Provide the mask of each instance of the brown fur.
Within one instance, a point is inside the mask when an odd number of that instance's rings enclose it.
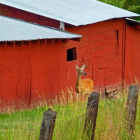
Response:
[[[79,69],[77,65],[76,64],[77,72],[77,78],[75,86],[75,89],[77,93],[86,94],[92,93],[93,91],[94,84],[93,80],[89,79],[90,78],[82,79],[81,80],[81,75],[86,75],[86,73],[84,71],[85,65],[84,65],[80,68]]]

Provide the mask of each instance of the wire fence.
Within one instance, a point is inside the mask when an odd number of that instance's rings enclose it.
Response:
[[[58,119],[56,120],[60,119],[64,119],[67,115],[68,116],[72,113],[74,113],[82,110],[85,109],[86,106],[90,104],[90,105],[94,105],[98,103],[94,101],[97,101],[98,99],[98,98],[93,101],[86,103],[83,104],[83,105],[76,107],[78,108],[72,109],[69,111],[59,114],[61,116],[59,117],[58,117],[54,120]],[[36,123],[39,123],[41,122],[43,117],[42,116],[38,118],[29,119],[19,120],[5,121],[1,121],[0,119],[0,125],[2,123],[3,124],[15,122],[25,122],[29,121],[27,122],[31,121],[31,122],[31,123],[35,123],[36,122],[32,122],[32,121],[36,120],[34,121],[39,120],[41,120]],[[100,97],[100,99],[106,99],[106,97]],[[110,95],[107,97],[112,97],[115,95]],[[48,117],[47,119],[52,119],[52,117]],[[27,124],[21,124],[24,125],[29,125]],[[123,98],[125,97],[120,97]],[[115,99],[110,99],[113,100]],[[9,127],[11,127],[10,125]],[[1,130],[1,126],[0,128]],[[93,103],[94,102],[96,103]],[[94,104],[91,104],[92,103]]]
[[[101,98],[97,98],[90,102],[87,102],[82,105],[80,105],[76,108],[70,110],[62,113],[63,112],[57,114],[58,118],[57,116],[54,120],[52,117],[47,117],[47,120],[53,120],[57,121],[57,123],[63,122],[64,124],[61,129],[60,129],[59,125],[55,127],[55,134],[53,135],[58,135],[58,132],[60,132],[61,136],[59,134],[59,139],[62,140],[67,137],[67,133],[69,132],[74,135],[76,135],[75,133],[75,129],[70,129],[70,125],[71,126],[74,128],[72,125],[78,126],[79,125],[78,122],[82,125],[80,126],[83,131],[84,127],[84,123],[86,115],[87,106],[90,105],[90,107],[96,105],[97,103],[96,101],[100,99],[101,100],[105,100],[105,101],[102,102],[102,108],[109,104],[107,100],[107,103],[105,99],[109,100],[105,97],[99,97]],[[27,119],[22,119],[9,121],[4,121],[0,120],[0,131],[3,130],[5,134],[6,132],[6,131],[13,128],[17,130],[17,132],[19,128],[21,128],[25,130],[34,131],[34,126],[36,126],[36,129],[40,129],[41,124],[42,122],[43,116],[40,117]],[[111,131],[116,131],[120,129],[127,128],[123,126],[119,127],[114,125],[114,126],[106,128],[104,128],[106,130],[101,129],[101,132],[100,129],[97,129],[95,133],[97,134],[104,133]],[[116,112],[115,108],[114,110],[111,110],[110,117],[113,118],[113,117],[116,118],[113,116]],[[121,99],[126,100],[126,97],[123,96],[118,99]],[[116,99],[112,99],[109,101],[113,102],[117,100]],[[109,95],[108,98],[111,98],[115,95]],[[102,127],[108,126],[108,124],[104,124],[104,126]],[[76,111],[76,115],[74,117],[73,115]],[[100,125],[99,121],[98,123],[97,121],[98,125]],[[78,121],[81,120],[81,122]],[[63,121],[64,119],[64,123]],[[99,107],[100,109],[100,106]],[[120,115],[121,117],[121,114]],[[69,117],[70,116],[72,117]],[[81,134],[82,136],[82,133]]]
[[[59,114],[61,117],[57,117],[56,119],[62,119],[67,116],[71,114],[72,113],[79,111],[83,109],[88,105],[90,105],[88,104],[94,105],[97,103],[94,101],[97,101],[99,99],[108,99],[105,97],[102,97],[98,98],[92,101],[87,103],[87,102],[82,105],[77,107],[77,108],[72,109],[69,111]],[[5,123],[18,122],[22,122],[36,120],[40,120],[41,119],[42,121],[42,116],[38,118],[29,119],[19,120],[5,121],[1,121],[0,119],[0,123]],[[109,95],[108,98],[110,98],[114,96],[115,95]],[[47,119],[52,119],[52,117],[48,117]],[[91,104],[91,103],[95,102],[94,104]],[[119,98],[123,98],[125,97],[121,97]],[[116,99],[112,99],[110,100],[114,100]]]

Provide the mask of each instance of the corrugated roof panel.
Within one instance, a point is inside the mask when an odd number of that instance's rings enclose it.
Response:
[[[40,26],[40,25],[27,22],[20,20],[15,19],[2,16],[0,16],[0,41],[11,41],[28,40],[46,39],[69,38],[81,38],[81,35],[79,35],[67,32],[57,29],[49,27],[44,26]]]
[[[85,25],[102,21],[114,18],[129,17],[133,17],[140,16],[140,15],[134,13],[126,10],[121,9],[117,7],[110,5],[94,0],[0,0],[0,3],[13,7],[27,11],[33,13],[47,17],[61,21],[77,26],[81,25]]]

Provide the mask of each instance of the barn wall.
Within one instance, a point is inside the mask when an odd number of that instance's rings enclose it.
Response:
[[[1,97],[2,95],[3,99],[10,100],[14,97],[18,100],[22,99],[25,102],[33,102],[34,99],[38,100],[39,96],[44,98],[44,93],[46,98],[51,98],[58,94],[58,91],[64,90],[66,86],[70,88],[74,88],[76,79],[76,70],[75,66],[77,62],[80,65],[86,64],[86,70],[87,76],[83,76],[82,79],[87,77],[93,79],[95,84],[95,90],[105,89],[103,88],[111,89],[115,87],[115,85],[121,86],[123,78],[123,62],[124,28],[124,19],[113,19],[89,25],[77,27],[71,26],[66,26],[66,30],[70,32],[79,34],[83,36],[81,42],[69,41],[67,45],[58,44],[40,45],[31,45],[28,49],[26,45],[20,47],[16,46],[14,47],[16,51],[9,55],[7,55],[7,59],[4,59],[5,57],[4,53],[8,53],[5,48],[8,47],[7,51],[10,47],[8,46],[1,48],[3,53],[0,57],[4,57],[0,60],[2,69],[4,67],[10,69],[9,67],[13,67],[14,84],[12,88],[10,84],[9,90],[6,89],[11,81],[8,81],[11,74],[6,73],[7,81],[3,74],[5,71],[1,70],[1,79],[5,79],[5,84],[2,80],[1,82],[3,86],[0,89],[2,92]],[[40,16],[20,10],[6,6],[0,5],[0,14],[5,15],[11,17],[17,18],[36,23],[53,27],[59,28],[59,22],[45,17]],[[67,62],[67,49],[74,48],[72,47],[76,47],[77,56],[77,60]],[[13,55],[20,59],[13,58],[9,60],[9,57],[15,53],[17,53]],[[6,64],[7,60],[11,61],[11,63]],[[11,91],[10,88],[13,90],[11,97],[10,95]],[[14,63],[17,63],[18,67],[15,67]],[[116,36],[118,31],[118,37]],[[7,87],[4,85],[7,84]],[[13,64],[13,66],[10,65]]]
[[[18,70],[16,69],[18,69],[17,64],[18,64],[18,60],[19,56],[18,49],[13,50],[12,47],[5,46],[5,47],[0,46],[0,86],[1,84],[0,89],[0,97],[1,101],[0,102],[1,104],[5,102],[5,100],[8,101],[14,101],[12,100],[16,99],[16,93],[17,95],[16,88],[17,82],[18,76],[17,78],[18,72],[17,74]]]
[[[140,72],[139,74],[140,68],[140,56],[139,58],[140,54],[140,28],[139,28],[140,26],[136,26],[129,22],[127,22],[126,29],[126,39],[125,56],[125,81],[127,85],[133,84],[134,83],[139,82],[140,76]]]
[[[17,46],[7,46],[9,45],[4,46],[0,46],[0,85],[1,83],[0,90],[0,105],[5,105],[10,104],[10,105],[14,103],[17,105],[23,105],[24,102],[27,105],[32,104],[34,101],[42,99],[47,99],[47,100],[55,97],[58,93],[59,89],[65,89],[66,83],[66,43],[59,43],[61,44],[56,43],[52,44],[53,43],[50,43],[46,45],[44,44],[36,44]]]
[[[31,13],[18,9],[8,6],[0,4],[0,15],[2,15],[15,18],[23,20],[30,22],[37,23],[41,25],[44,25],[54,27],[59,28],[60,23],[59,22],[59,21],[48,18],[38,15]]]
[[[86,64],[87,69],[86,67],[85,71],[87,72],[87,76],[83,76],[82,78],[86,78],[87,77],[93,79],[95,84],[95,88],[93,88],[98,90],[102,88],[103,90],[106,86],[107,89],[111,89],[115,87],[115,85],[121,86],[122,82],[122,72],[123,66],[122,68],[123,56],[123,33],[124,31],[123,24],[124,19],[113,19],[115,20],[110,20],[90,25],[78,27],[74,27],[66,26],[67,31],[83,35],[82,39],[80,43],[70,42],[68,45],[68,49],[71,48],[76,47],[77,51],[77,60],[67,62],[67,86],[70,87],[74,87],[76,79],[76,71],[75,64],[78,63],[79,65]],[[118,51],[116,46],[117,44],[116,40],[117,40],[116,34],[116,30],[118,30],[118,43],[119,51]],[[69,77],[69,73],[73,73],[70,75]]]

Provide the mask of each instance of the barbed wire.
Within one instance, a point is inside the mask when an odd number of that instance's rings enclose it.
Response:
[[[77,111],[77,109],[84,107],[85,105],[88,105],[89,103],[93,102],[92,100],[91,102],[83,104],[85,104],[77,108],[73,109],[68,112],[74,111],[75,110]],[[5,121],[5,122],[15,122],[15,121],[20,122],[21,121],[22,122],[23,120],[12,120],[12,121]],[[43,117],[40,117],[36,119],[42,119]],[[52,117],[47,117],[47,119],[51,119]],[[35,119],[28,119],[26,120],[27,121],[27,120],[35,120],[36,118]],[[62,115],[66,113],[61,114]],[[24,121],[25,121],[25,120]],[[0,122],[1,122],[1,121]]]
[[[73,109],[65,113],[59,115],[64,115],[63,118],[65,115],[63,114],[70,113],[72,112],[73,113],[72,111],[78,112],[76,111],[82,110],[80,109],[91,103],[99,99],[99,98],[96,99],[88,103],[86,103],[83,105],[75,109]],[[7,122],[17,122],[28,121],[26,120],[14,120],[10,121],[4,121]],[[47,120],[52,119],[52,117],[48,117],[45,119],[49,119]],[[41,118],[36,118],[38,119],[42,119],[44,117],[39,117]],[[34,119],[27,119],[30,120],[36,120]],[[94,105],[94,104],[93,103],[93,105]],[[58,117],[57,118],[58,120]],[[60,118],[60,117],[59,116],[59,118]]]
[[[77,112],[78,111],[85,107],[87,105],[91,104],[91,106],[95,105],[97,102],[93,104],[90,103],[97,101],[99,99],[106,99],[106,97],[100,97],[90,102],[86,103],[83,105],[77,108],[73,109],[69,110],[71,111],[65,112],[63,114],[59,114],[63,116],[59,117],[58,117],[54,120],[63,118],[64,120],[64,117],[70,114],[71,113]],[[39,118],[28,119],[24,120],[19,120],[5,121],[0,121],[0,123],[3,122],[7,123],[10,122],[8,123],[15,122],[23,122],[27,121],[36,120],[43,119],[43,117],[39,117]],[[48,117],[45,119],[49,119],[47,120],[52,119],[52,117]],[[113,95],[109,95],[108,98],[115,96]],[[124,98],[123,96],[122,98]]]
[[[120,130],[120,128],[116,129],[117,128],[114,128],[106,130],[102,131],[98,131],[94,133],[104,133],[108,131],[115,131]],[[124,127],[125,130],[127,127]],[[122,128],[122,127],[121,126],[121,128]]]
[[[96,101],[97,100],[98,100],[97,98],[96,100],[94,100],[88,103],[86,103],[83,105],[75,109],[73,109],[68,112],[61,114],[59,114],[64,116],[62,117],[57,118],[59,117],[55,118],[58,119],[60,119],[65,117],[67,114],[65,113],[73,113],[75,112],[71,112],[75,110],[76,113],[77,111],[82,110],[80,109],[86,106],[84,105],[87,105],[91,103]],[[35,119],[21,120],[17,120],[7,121],[3,121],[6,122],[21,122],[33,120],[36,120],[36,117]],[[100,97],[100,99],[104,99],[107,97]],[[52,117],[48,117],[47,119],[52,119]],[[113,95],[109,95],[111,96],[107,96],[110,97],[115,96]],[[37,119],[41,119],[44,117],[39,117],[41,118],[37,118]],[[95,105],[96,103],[95,104],[91,104],[91,105]],[[124,98],[124,97],[123,96],[123,98]]]
[[[6,130],[10,128],[17,128],[21,126],[31,126],[35,124],[39,124],[42,122],[35,122],[32,124],[22,124],[18,125],[20,124],[14,126],[6,127],[0,127],[0,129],[6,129]],[[95,133],[101,133],[109,131],[113,131],[117,129],[116,128],[112,128],[114,129],[111,129],[103,131],[98,131]],[[97,101],[96,103],[95,101],[99,99],[99,98],[96,99],[88,103],[91,103],[91,104],[90,107],[98,103]],[[79,116],[82,117],[80,116],[85,115],[83,114],[78,116],[77,116],[66,121],[69,121],[73,119],[78,117],[79,119]],[[26,127],[22,129],[34,130],[34,129],[27,127],[29,128]],[[100,98],[103,99],[106,97],[104,97]],[[95,103],[93,103],[91,102],[95,102]],[[112,96],[111,94],[110,97]],[[87,105],[87,104],[86,103],[86,105]],[[63,115],[63,117],[64,117],[64,116]],[[51,118],[51,117],[50,116],[50,118]],[[55,119],[54,118],[54,120],[55,120]],[[73,132],[72,131],[72,133],[73,133]]]
[[[25,123],[23,124],[18,124],[10,126],[6,126],[0,127],[0,129],[2,129],[15,128],[16,127],[17,128],[21,126],[25,126],[37,124],[41,124],[41,120],[40,122],[38,121],[36,122],[32,123],[34,124],[28,124],[30,123],[26,124]]]

